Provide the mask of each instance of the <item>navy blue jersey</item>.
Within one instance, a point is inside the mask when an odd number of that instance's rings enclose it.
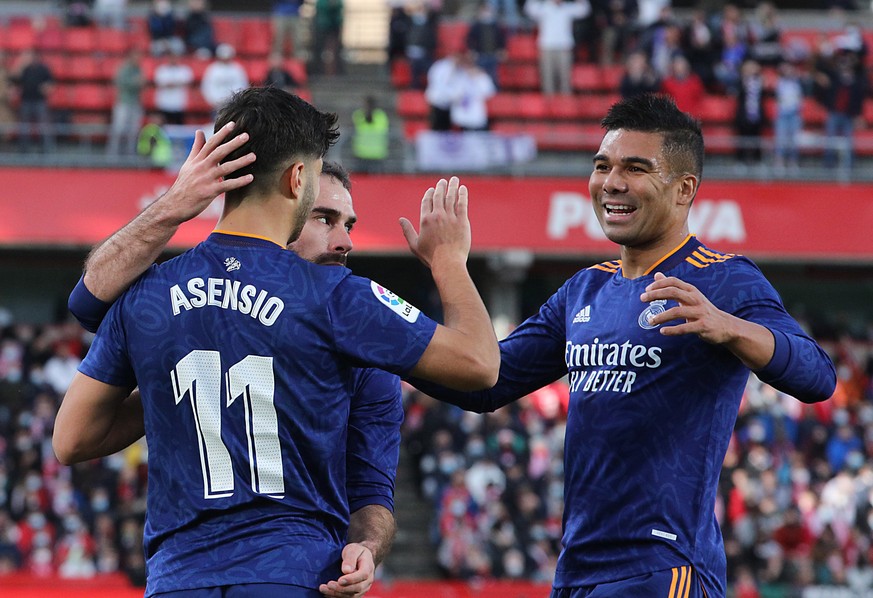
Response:
[[[345,268],[316,266],[266,240],[216,233],[187,253],[149,270],[110,309],[80,370],[86,375],[111,385],[141,388],[149,453],[148,508],[145,535],[148,581],[147,594],[208,586],[261,582],[293,584],[312,587],[336,577],[349,514],[346,477],[350,397],[361,380],[354,368],[369,365],[402,375],[419,361],[437,324],[379,284],[353,275]]]
[[[695,285],[717,308],[771,329],[777,342],[772,362],[758,374],[763,380],[804,400],[824,400],[834,391],[835,373],[829,358],[786,312],[778,295],[753,262],[743,257],[713,252],[691,236],[647,275],[634,279],[624,278],[619,260],[595,265],[572,276],[536,313],[501,343],[501,370],[498,385],[486,392],[461,394],[420,383],[422,390],[468,409],[488,412],[569,373],[570,398],[565,440],[565,500],[563,545],[554,582],[557,588],[588,586],[691,564],[700,575],[709,597],[724,596],[726,568],[722,539],[714,511],[718,479],[749,371],[733,354],[694,335],[663,336],[647,317],[675,306],[675,301],[642,303],[639,298],[657,271]]]
[[[393,511],[394,485],[399,458],[400,428],[404,417],[399,376],[373,368],[362,368],[355,371],[349,420],[349,429],[347,449],[347,491],[351,513],[367,505],[380,505]],[[70,294],[69,309],[85,329],[95,333],[112,304],[98,299],[89,291],[82,276]]]

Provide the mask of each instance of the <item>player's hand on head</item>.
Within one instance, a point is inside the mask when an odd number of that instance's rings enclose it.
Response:
[[[661,325],[660,333],[667,336],[687,334],[696,334],[703,340],[710,343],[721,344],[731,340],[731,316],[719,309],[696,287],[675,277],[668,277],[658,271],[654,276],[654,281],[648,285],[639,298],[645,303],[660,300],[674,301],[678,304],[651,318],[649,323],[653,325]]]
[[[356,598],[362,596],[369,590],[373,583],[375,574],[375,565],[372,552],[364,545],[356,543],[351,543],[343,547],[341,569],[343,575],[337,579],[320,585],[319,590],[324,596],[335,598]]]
[[[234,123],[230,122],[224,126],[207,141],[203,130],[197,130],[189,155],[181,167],[175,181],[169,191],[158,200],[164,203],[172,218],[181,223],[199,215],[218,196],[228,191],[240,188],[250,183],[254,179],[251,174],[229,179],[224,178],[256,160],[254,153],[250,152],[230,161],[223,162],[229,155],[244,145],[249,139],[247,132],[229,138],[234,129]]]
[[[405,218],[400,218],[401,227],[412,252],[426,265],[431,266],[435,258],[459,259],[466,261],[471,245],[471,234],[468,216],[468,192],[466,186],[461,185],[457,177],[452,177],[449,181],[441,179],[434,188],[428,189],[423,196],[421,204],[419,232],[417,234],[411,222]]]

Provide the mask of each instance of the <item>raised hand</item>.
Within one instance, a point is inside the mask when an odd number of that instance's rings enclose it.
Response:
[[[167,193],[157,200],[169,218],[177,224],[191,219],[205,210],[214,199],[225,192],[243,187],[253,181],[253,176],[249,174],[236,178],[226,179],[228,175],[254,162],[257,157],[251,152],[231,161],[222,163],[224,159],[247,142],[250,136],[244,132],[225,141],[234,129],[235,123],[229,122],[218,131],[207,141],[203,130],[197,130],[191,151],[180,169],[175,181]]]
[[[458,177],[453,177],[448,181],[441,179],[434,188],[429,188],[422,197],[419,232],[417,234],[411,222],[405,218],[400,219],[401,228],[412,252],[426,265],[430,267],[435,259],[459,259],[465,262],[469,254],[471,243],[471,233],[468,215],[468,192],[466,186],[460,185]]]

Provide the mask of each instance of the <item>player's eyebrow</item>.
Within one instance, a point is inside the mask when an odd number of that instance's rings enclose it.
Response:
[[[628,156],[621,159],[620,162],[626,165],[631,164],[636,164],[644,166],[650,169],[654,168],[655,164],[651,159],[639,156]],[[608,155],[600,153],[593,156],[593,162],[604,161],[608,161]]]

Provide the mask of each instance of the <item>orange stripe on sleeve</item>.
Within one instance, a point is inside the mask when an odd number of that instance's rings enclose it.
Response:
[[[672,580],[669,592],[668,593],[668,598],[677,598],[675,593],[677,584],[678,576],[678,572],[677,568],[672,568]]]

